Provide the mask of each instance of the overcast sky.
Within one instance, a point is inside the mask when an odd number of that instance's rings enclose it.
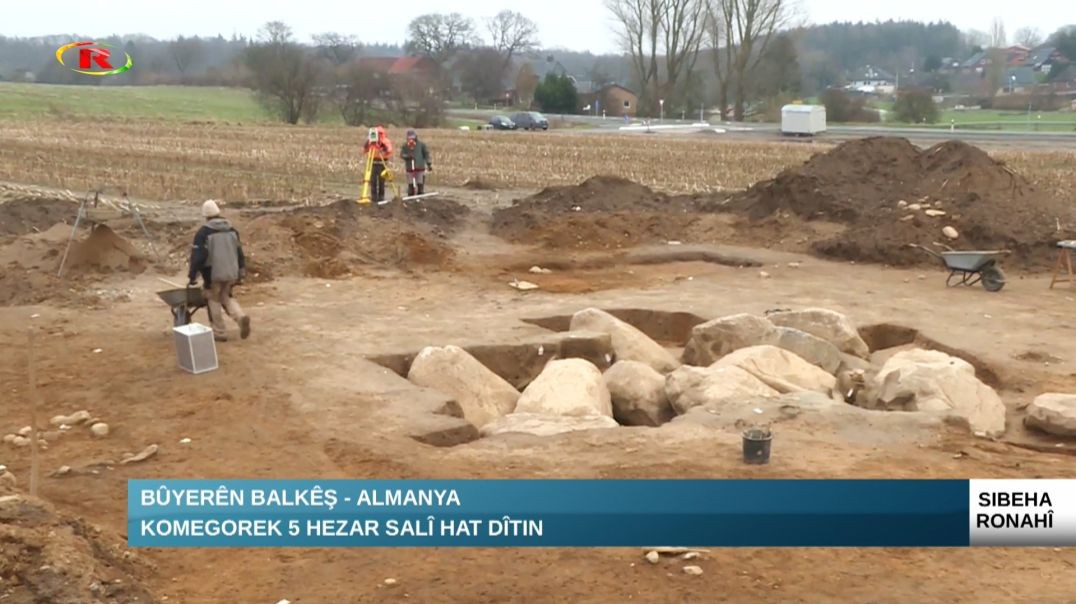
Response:
[[[75,33],[87,36],[141,33],[164,39],[182,35],[253,35],[261,24],[272,19],[285,21],[306,41],[314,33],[332,31],[353,34],[366,42],[404,42],[407,23],[421,13],[459,11],[480,21],[507,7],[519,10],[538,24],[542,45],[603,53],[617,50],[613,25],[602,0],[544,0],[530,4],[493,0],[406,0],[400,3],[371,0],[186,0],[179,2],[161,2],[141,0],[109,0],[103,3],[83,0],[4,0],[0,34],[8,36],[28,36]],[[961,29],[988,30],[994,17],[1001,17],[1010,36],[1020,27],[1036,27],[1046,35],[1065,23],[1076,23],[1076,4],[1071,0],[1034,0],[1022,2],[991,0],[800,0],[801,9],[809,23],[824,23],[836,20],[863,20],[910,19],[923,21],[948,20]]]

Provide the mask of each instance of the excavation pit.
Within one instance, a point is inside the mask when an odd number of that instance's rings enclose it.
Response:
[[[620,364],[613,372],[607,371],[618,362],[614,335],[597,331],[570,331],[574,314],[521,318],[521,322],[550,331],[499,343],[472,342],[458,347],[436,342],[426,349],[384,353],[367,358],[406,380],[409,387],[417,388],[414,400],[428,402],[432,396],[441,403],[423,408],[442,418],[436,435],[411,433],[411,438],[436,446],[456,446],[487,436],[509,433],[544,437],[571,431],[621,427],[659,427],[696,411],[693,406],[678,406],[668,386],[676,366],[658,371],[646,363]],[[720,409],[704,408],[739,430],[752,418],[750,410],[764,410],[772,423],[796,420],[806,411],[828,414],[854,422],[854,413],[899,410],[903,408],[868,406],[852,397],[854,411],[827,410],[826,401],[842,401],[844,369],[829,371],[829,377],[809,387],[787,389],[790,380],[802,379],[807,368],[823,377],[828,372],[808,362],[805,370],[788,367],[789,373],[755,374],[763,390],[748,388],[732,397],[752,409]],[[894,355],[916,348],[936,351],[967,360],[983,383],[995,388],[1001,386],[997,373],[980,358],[939,342],[910,327],[888,323],[864,326],[858,330],[870,352],[870,360],[862,359],[868,381]],[[652,340],[651,346],[676,358],[692,337],[694,329],[708,320],[692,312],[629,308],[587,312],[611,315]],[[556,388],[606,391],[589,400],[605,400],[604,406],[553,410],[524,408],[522,392],[550,390],[552,399],[571,399]],[[569,364],[569,360],[585,360],[553,380],[546,375],[561,369],[549,366],[552,361]],[[687,389],[697,388],[690,368],[685,376],[677,372]],[[508,402],[493,410],[488,402],[499,394],[507,394]],[[768,370],[749,360],[746,371]],[[426,364],[439,355],[440,360],[416,370],[418,357]],[[717,367],[705,362],[695,366],[699,372]],[[770,358],[776,353],[759,350],[757,359]],[[400,403],[406,406],[408,397],[400,397]]]

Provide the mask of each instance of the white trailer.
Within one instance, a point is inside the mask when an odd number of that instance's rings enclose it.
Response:
[[[790,104],[782,107],[781,134],[788,136],[811,136],[826,131],[826,112],[824,106],[816,105],[800,105]]]

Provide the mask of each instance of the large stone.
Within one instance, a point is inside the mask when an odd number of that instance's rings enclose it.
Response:
[[[1005,430],[1005,406],[994,390],[976,378],[973,366],[961,359],[936,351],[914,349],[897,353],[886,362],[872,381],[870,394],[867,398],[867,406],[893,410],[950,412],[966,419],[972,431],[990,436],[1000,436]]]
[[[774,337],[774,325],[764,318],[748,314],[739,314],[717,319],[695,326],[692,330],[691,336],[684,350],[682,358],[686,365],[709,366],[725,355],[741,348],[771,342]]]
[[[808,362],[790,351],[770,345],[763,345],[739,349],[725,356],[716,363],[713,367],[738,367],[748,372],[763,383],[781,394],[809,391],[830,394],[838,382],[833,375]]]
[[[579,417],[593,415],[612,417],[611,396],[600,371],[592,364],[582,359],[563,359],[549,362],[538,377],[527,387],[519,398],[515,409],[516,413],[529,413],[559,416],[568,416]]]
[[[695,407],[753,398],[777,396],[779,393],[745,370],[736,366],[716,367],[712,366],[704,368],[688,366],[684,366],[666,376],[666,394],[670,404],[677,414],[683,414]]]
[[[804,331],[789,327],[777,327],[766,318],[747,314],[738,314],[697,325],[693,330],[682,357],[685,364],[704,366],[712,364],[725,355],[739,349],[759,345],[772,345],[789,351],[830,373],[836,373],[841,363],[840,350],[830,342]]]
[[[492,436],[511,433],[520,433],[541,436],[550,436],[561,433],[586,430],[615,428],[619,426],[616,421],[610,417],[602,415],[592,415],[575,417],[528,413],[512,413],[487,424],[480,430],[483,436]]]
[[[658,426],[667,422],[675,415],[666,395],[665,388],[665,377],[648,365],[637,361],[619,361],[602,375],[610,392],[613,409],[613,416],[619,424],[633,426]]]
[[[818,308],[811,308],[802,310],[773,312],[766,317],[775,325],[797,329],[828,341],[835,345],[840,351],[863,358],[868,358],[870,351],[866,343],[859,335],[858,331],[852,322],[844,315],[831,310]]]
[[[822,369],[831,374],[836,374],[841,364],[841,354],[837,347],[831,343],[818,337],[797,329],[788,327],[776,327],[773,333],[775,335],[768,341],[760,342],[760,344],[770,344],[791,352],[808,362]]]
[[[589,308],[576,313],[572,318],[569,331],[587,331],[608,333],[612,340],[612,346],[618,360],[638,361],[647,365],[661,373],[668,373],[680,365],[674,356],[659,344],[633,326],[604,311],[594,308]]]
[[[408,373],[408,379],[417,385],[429,388],[450,396],[459,404],[465,419],[478,427],[513,411],[520,394],[513,386],[490,370],[461,348],[452,345],[443,347],[427,347],[416,356]]]
[[[1025,420],[1026,425],[1048,433],[1060,436],[1076,437],[1076,394],[1045,393],[1035,398],[1028,408]]]

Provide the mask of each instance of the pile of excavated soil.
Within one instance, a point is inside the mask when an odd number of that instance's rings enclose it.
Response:
[[[78,205],[70,200],[30,197],[18,197],[13,199],[0,203],[0,236],[11,235],[22,235],[46,230],[56,224],[62,222],[72,223],[77,215]]]
[[[685,233],[699,218],[696,201],[688,198],[672,197],[653,191],[645,186],[617,177],[595,176],[578,185],[549,187],[530,197],[516,200],[511,206],[493,211],[491,233],[512,242],[539,244],[552,248],[604,249],[630,247],[641,243],[682,239]]]
[[[383,206],[358,204],[351,200],[341,200],[325,206],[308,207],[282,212],[267,212],[250,219],[240,219],[237,224],[243,238],[244,249],[252,266],[248,271],[257,281],[288,274],[324,278],[345,278],[358,268],[368,266],[387,266],[401,268],[446,268],[453,264],[453,252],[447,241],[448,235],[464,221],[470,212],[467,208],[449,199],[428,198],[409,202],[391,202]]]
[[[71,227],[61,222],[44,231],[11,238],[0,247],[0,306],[47,303],[58,305],[93,305],[112,302],[123,298],[126,294],[108,289],[105,285],[104,275],[120,273],[140,273],[148,267],[148,261],[131,242],[104,225],[96,225],[88,234],[82,229],[70,249],[62,278],[57,276],[61,259],[71,234]]]
[[[75,604],[100,602],[133,603],[138,602],[144,604],[158,601],[142,582],[154,570],[128,550],[121,539],[107,535],[79,520],[61,515],[49,504],[0,487],[0,600],[15,602],[61,602]]]
[[[1003,262],[1025,267],[1046,267],[1054,261],[1056,240],[1074,237],[1074,214],[1069,205],[1048,193],[1036,190],[1030,182],[978,148],[955,140],[921,150],[902,138],[870,138],[847,142],[811,158],[804,165],[784,170],[774,179],[761,182],[730,199],[703,204],[708,209],[734,212],[745,216],[753,223],[794,219],[844,224],[848,228],[831,237],[813,242],[811,250],[825,257],[902,266],[938,262],[908,244],[929,245],[938,241],[962,250],[1010,249],[1012,256]],[[948,225],[959,233],[957,240],[947,240],[942,231]]]
[[[126,271],[136,273],[142,272],[146,267],[145,261],[138,250],[128,241],[103,224],[95,224],[86,239],[75,242],[71,247],[67,260],[65,270],[76,270],[83,269],[104,272]]]

